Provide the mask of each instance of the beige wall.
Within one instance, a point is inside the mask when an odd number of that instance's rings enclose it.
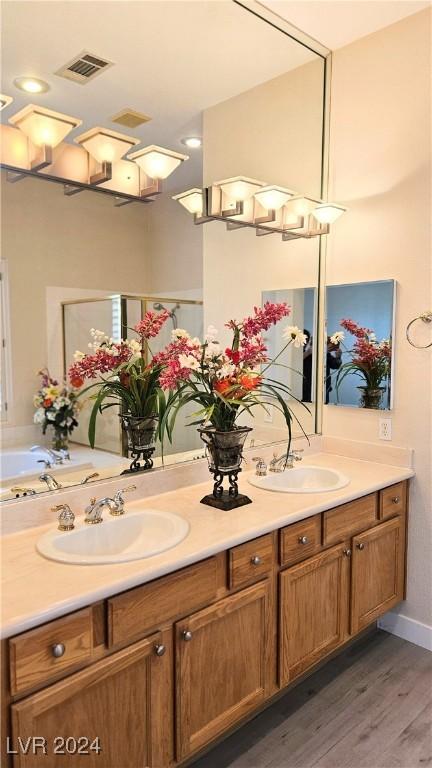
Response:
[[[432,522],[431,473],[431,370],[432,350],[415,350],[405,340],[405,329],[409,320],[431,307],[430,170],[430,11],[425,10],[335,52],[333,60],[330,165],[330,197],[348,206],[350,210],[336,225],[328,243],[327,282],[331,284],[393,278],[398,281],[395,351],[394,406],[392,413],[393,444],[414,448],[416,477],[412,483],[409,531],[408,599],[399,612],[415,620],[432,625],[431,562]],[[325,406],[323,433],[362,440],[378,441],[378,412]]]
[[[204,179],[207,184],[232,176],[243,175],[320,197],[323,76],[323,62],[318,59],[206,110],[204,114]],[[312,287],[318,284],[318,239],[282,242],[280,233],[259,238],[251,228],[227,231],[223,222],[204,223],[204,301],[205,325],[211,323],[218,328],[225,343],[230,337],[223,324],[229,319],[249,315],[254,306],[261,306],[263,291]],[[283,419],[275,410],[272,424],[263,421],[264,412],[256,409],[254,423],[255,434],[264,440],[284,439],[287,434]],[[305,431],[314,432],[314,414],[294,404]],[[298,314],[285,322],[303,327],[303,317]],[[293,376],[292,389],[298,384],[299,377]]]

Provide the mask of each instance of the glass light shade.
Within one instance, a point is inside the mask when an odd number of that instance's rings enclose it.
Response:
[[[307,217],[322,201],[320,200],[298,195],[289,199],[286,204],[284,210],[284,220],[285,224],[294,224],[299,217]]]
[[[53,148],[57,146],[73,129],[82,124],[81,120],[34,105],[29,105],[10,118],[8,122],[20,129],[30,140],[34,145],[39,146],[47,145]]]
[[[154,145],[152,145],[127,155],[127,159],[135,161],[149,178],[157,180],[160,179],[165,179],[184,161],[189,159],[188,156]]]
[[[318,221],[323,224],[331,224],[337,220],[347,209],[345,207],[335,204],[328,203],[324,203],[316,207],[312,212],[313,216]]]
[[[265,182],[263,182],[245,177],[238,176],[215,182],[214,185],[220,187],[225,195],[231,200],[238,202],[245,201],[253,196],[260,188],[265,187]]]
[[[114,163],[118,162],[123,156],[128,151],[134,146],[140,143],[140,139],[132,137],[100,127],[96,127],[76,137],[75,142],[83,146],[96,161],[101,164],[105,162]]]
[[[198,188],[193,188],[184,192],[174,196],[172,199],[178,201],[189,213],[194,214],[202,215],[203,209],[203,197],[202,190]]]
[[[0,111],[7,107],[13,100],[13,98],[3,94],[0,94]]]
[[[267,210],[278,210],[294,195],[293,191],[277,186],[267,186],[254,193],[255,198],[261,206]]]

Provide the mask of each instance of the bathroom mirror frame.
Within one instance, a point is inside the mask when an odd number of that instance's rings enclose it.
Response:
[[[320,195],[321,199],[327,200],[329,164],[329,144],[330,98],[332,56],[331,51],[316,40],[300,30],[273,11],[263,5],[257,0],[231,0],[237,5],[297,43],[305,47],[322,60],[323,66],[323,80],[321,134],[321,166]],[[309,435],[320,435],[322,431],[324,380],[324,333],[317,333],[317,344],[315,364],[316,399],[315,403],[314,428]],[[326,236],[317,236],[317,242],[318,258],[316,322],[318,329],[323,329],[325,320],[325,294],[326,290],[325,273],[325,266],[327,242]],[[48,490],[37,492],[37,496],[25,496],[14,499],[4,499],[3,503],[10,503],[23,502],[40,497],[45,497],[54,493],[58,495],[61,491]],[[92,487],[96,485],[100,487],[114,479],[115,475],[95,481]],[[266,442],[263,447],[286,444],[286,440],[277,440]],[[189,464],[197,459],[183,459],[175,464]],[[65,491],[80,487],[72,485],[64,488]],[[163,470],[164,466],[154,467],[154,471]]]

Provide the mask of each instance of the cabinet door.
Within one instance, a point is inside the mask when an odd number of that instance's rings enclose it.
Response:
[[[161,644],[161,634],[158,633],[89,667],[12,706],[12,747],[18,753],[14,757],[14,768],[32,768],[39,765],[44,768],[144,768],[148,766],[164,766],[168,764],[169,729],[172,725],[170,699],[172,695],[171,674],[172,654],[169,649],[163,656],[156,655],[156,646]],[[38,743],[32,741],[32,737],[39,737]]]
[[[405,517],[401,516],[388,521],[353,538],[352,573],[351,632],[355,634],[403,599],[405,546]]]
[[[273,630],[269,607],[269,583],[265,580],[207,608],[176,624],[177,736],[177,759],[180,760],[198,749],[260,705],[268,695],[269,685],[269,648],[270,634]]]
[[[342,544],[332,548],[280,573],[280,685],[284,686],[332,651],[345,640],[348,633],[348,618],[350,551],[347,545]]]

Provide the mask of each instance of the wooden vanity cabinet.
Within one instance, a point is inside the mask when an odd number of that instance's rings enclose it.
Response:
[[[176,733],[177,757],[180,761],[206,744],[263,704],[270,692],[270,650],[272,623],[269,611],[269,581],[267,580],[238,592],[176,624],[175,631],[176,655],[176,705],[177,727]]]
[[[78,768],[82,766],[108,768],[160,768],[169,764],[171,760],[170,750],[171,724],[170,654],[156,655],[162,644],[162,636],[158,633],[114,654],[19,702],[12,705],[12,742],[18,754],[14,755],[14,768],[33,768],[40,765],[46,768]],[[46,747],[34,750],[30,742],[28,755],[23,753],[22,746],[33,736],[42,736]]]
[[[351,633],[356,634],[403,599],[404,583],[405,539],[405,516],[398,516],[353,538],[352,553],[352,590],[351,613]]]
[[[280,574],[279,635],[280,661],[280,686],[285,686],[344,642],[348,635],[350,555],[349,545],[338,545],[304,561],[288,569]]]
[[[39,765],[49,768],[171,768],[188,761],[205,746],[264,707],[276,693],[310,670],[404,598],[408,483],[402,482],[238,545],[226,551],[4,641],[6,649],[2,719],[15,754],[4,759],[6,768],[32,768]],[[31,742],[25,754],[27,738],[41,736],[46,740],[46,751],[33,752]]]

